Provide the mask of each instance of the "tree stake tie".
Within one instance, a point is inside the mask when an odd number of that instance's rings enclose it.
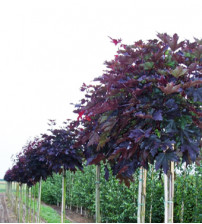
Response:
[[[138,205],[142,206],[146,204],[144,203],[138,203]]]
[[[164,203],[173,203],[173,201],[164,201]]]

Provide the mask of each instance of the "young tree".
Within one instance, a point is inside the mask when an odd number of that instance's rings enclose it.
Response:
[[[69,170],[73,172],[77,171],[77,169],[82,170],[82,152],[79,148],[75,148],[74,146],[76,139],[77,135],[77,131],[74,127],[74,125],[70,123],[67,127],[59,129],[50,129],[50,134],[48,135],[46,134],[42,135],[42,143],[39,151],[42,155],[41,160],[45,161],[51,171],[62,174],[62,194],[61,217],[61,223],[65,222],[66,214],[65,210],[66,208],[66,171]],[[56,124],[53,120],[51,124]]]
[[[80,90],[86,92],[85,98],[81,100],[80,105],[76,105],[78,108],[74,111],[79,114],[78,121],[84,128],[80,134],[80,143],[85,146],[85,152],[88,164],[98,164],[102,161],[110,164],[114,175],[129,186],[129,180],[132,180],[132,176],[136,169],[140,167],[148,168],[148,163],[155,163],[156,170],[163,168],[165,175],[165,185],[167,184],[166,178],[173,179],[172,175],[171,162],[179,162],[180,159],[188,164],[195,162],[199,156],[200,144],[201,114],[201,100],[202,92],[201,67],[202,41],[197,39],[193,42],[186,40],[179,42],[179,38],[176,33],[172,37],[166,34],[157,34],[159,39],[149,40],[145,43],[141,40],[131,45],[127,45],[121,44],[121,40],[116,40],[112,39],[112,42],[120,46],[113,61],[105,62],[107,69],[102,76],[95,79],[99,84],[89,85],[83,84]],[[168,190],[168,195],[172,190],[173,182]],[[173,219],[165,214],[169,221]]]

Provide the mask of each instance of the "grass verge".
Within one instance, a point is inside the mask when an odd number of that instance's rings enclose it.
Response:
[[[52,208],[48,206],[42,205],[41,208],[41,218],[48,223],[59,223],[61,222],[61,218],[59,214]],[[69,220],[65,220],[65,223],[70,223],[70,221]]]
[[[41,219],[45,221],[47,223],[61,223],[61,218],[57,211],[56,211],[51,207],[50,206],[41,204],[41,208],[40,215]],[[34,208],[34,200],[32,200],[31,207],[33,211]],[[25,205],[26,201],[26,198],[23,194],[23,202]],[[65,223],[70,223],[70,221],[66,219],[65,218]],[[35,198],[35,209],[37,206],[37,201]],[[15,192],[14,193],[15,195]]]

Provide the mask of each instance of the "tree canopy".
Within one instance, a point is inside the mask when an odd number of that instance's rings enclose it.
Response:
[[[61,172],[62,167],[66,170],[76,171],[78,169],[82,170],[82,158],[84,157],[88,164],[98,165],[102,160],[105,164],[105,178],[109,177],[108,165],[110,166],[114,175],[129,186],[129,180],[133,180],[133,175],[137,168],[142,166],[147,169],[149,163],[155,163],[156,169],[163,169],[167,173],[170,161],[191,163],[198,162],[201,143],[200,137],[201,123],[201,103],[202,89],[201,85],[202,41],[195,38],[194,42],[186,40],[180,42],[177,33],[172,36],[165,34],[157,34],[158,38],[144,42],[140,40],[131,45],[123,44],[121,39],[111,39],[114,44],[118,46],[118,50],[113,60],[105,62],[106,68],[102,76],[95,79],[95,83],[90,85],[83,84],[81,91],[85,92],[85,96],[76,107],[74,112],[79,114],[77,120],[72,122],[64,128],[58,129],[50,129],[50,134],[44,134],[24,147],[23,153],[19,154],[15,167],[6,173],[5,179],[18,181],[22,183],[26,182],[31,185],[38,181],[41,176],[44,180],[54,172]]]
[[[179,38],[176,33],[172,37],[166,34],[157,34],[159,39],[149,40],[145,43],[141,40],[131,45],[122,44],[120,40],[111,39],[114,44],[119,46],[117,53],[113,60],[104,62],[107,68],[104,72],[102,76],[95,79],[96,83],[92,85],[83,84],[80,90],[85,92],[85,96],[77,107],[74,112],[78,114],[78,121],[84,128],[80,133],[80,144],[85,146],[85,154],[88,164],[98,164],[102,161],[110,164],[114,174],[122,181],[123,179],[128,185],[128,178],[132,180],[132,176],[136,169],[141,166],[148,168],[149,163],[155,163],[156,169],[162,168],[166,174],[169,168],[169,161],[179,162],[180,160],[189,164],[198,160],[201,143],[200,140],[201,118],[201,106],[202,86],[201,71],[202,41],[197,39],[193,42],[186,40],[179,42]],[[106,178],[108,172],[106,166]]]

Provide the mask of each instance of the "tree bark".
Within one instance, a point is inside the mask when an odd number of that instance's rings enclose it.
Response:
[[[140,167],[139,179],[138,196],[138,206],[137,219],[137,223],[145,223],[145,211],[146,195],[146,184],[147,170],[142,167]]]
[[[29,210],[29,223],[31,223],[32,219],[32,193],[33,189],[31,186],[30,191],[30,196],[29,194],[30,199]]]
[[[22,190],[23,187],[21,183],[20,188],[20,200],[19,213],[19,222],[22,223],[22,217],[23,203],[23,191],[22,193],[23,189]]]
[[[29,215],[28,217],[29,213],[29,208],[28,210],[29,204],[29,188],[26,184],[26,201],[25,208],[26,220],[25,218],[27,224],[28,223],[28,219]]]
[[[154,177],[153,171],[153,167],[152,165],[151,174],[151,183],[152,181],[151,185],[152,183],[151,189],[152,187],[151,192],[151,201],[150,208],[149,219],[149,223],[153,222],[152,221],[152,216],[153,202],[153,197],[154,183],[153,184],[154,180],[153,175]]]
[[[18,213],[19,199],[19,183],[17,183],[16,186],[16,199],[15,203],[16,201],[15,206],[15,212],[18,218]]]
[[[37,219],[37,223],[40,223],[40,216],[41,202],[41,189],[42,181],[42,177],[40,178],[39,187],[38,200],[38,204]]]
[[[165,207],[165,211],[164,216],[165,214],[164,221],[166,223],[173,223],[173,218],[174,200],[174,162],[170,162],[169,166],[170,168],[167,173],[168,174],[164,174],[164,191]]]
[[[33,219],[34,221],[32,222],[36,222],[37,221],[35,217],[36,213],[36,205],[35,207],[36,203],[35,197],[36,199],[35,195],[36,197],[36,183],[34,187],[34,191],[33,198],[34,196],[33,200],[34,198],[34,203],[33,208],[34,206],[33,211]]]
[[[66,210],[65,204],[66,206],[66,172],[63,167],[62,180],[62,198],[61,213],[61,223],[64,223],[65,221],[66,215],[65,208]]]
[[[101,219],[100,206],[100,172],[101,168],[100,164],[98,165],[96,165],[96,223],[101,223]]]
[[[198,211],[198,202],[199,204],[198,200],[199,202],[198,198],[198,196],[199,198],[198,193],[200,190],[198,190],[198,186],[200,186],[198,182],[198,174],[196,166],[196,163],[195,166],[195,193],[196,191],[195,196],[195,201],[194,216],[194,222],[196,222],[197,224],[198,220],[198,213],[197,215]]]

